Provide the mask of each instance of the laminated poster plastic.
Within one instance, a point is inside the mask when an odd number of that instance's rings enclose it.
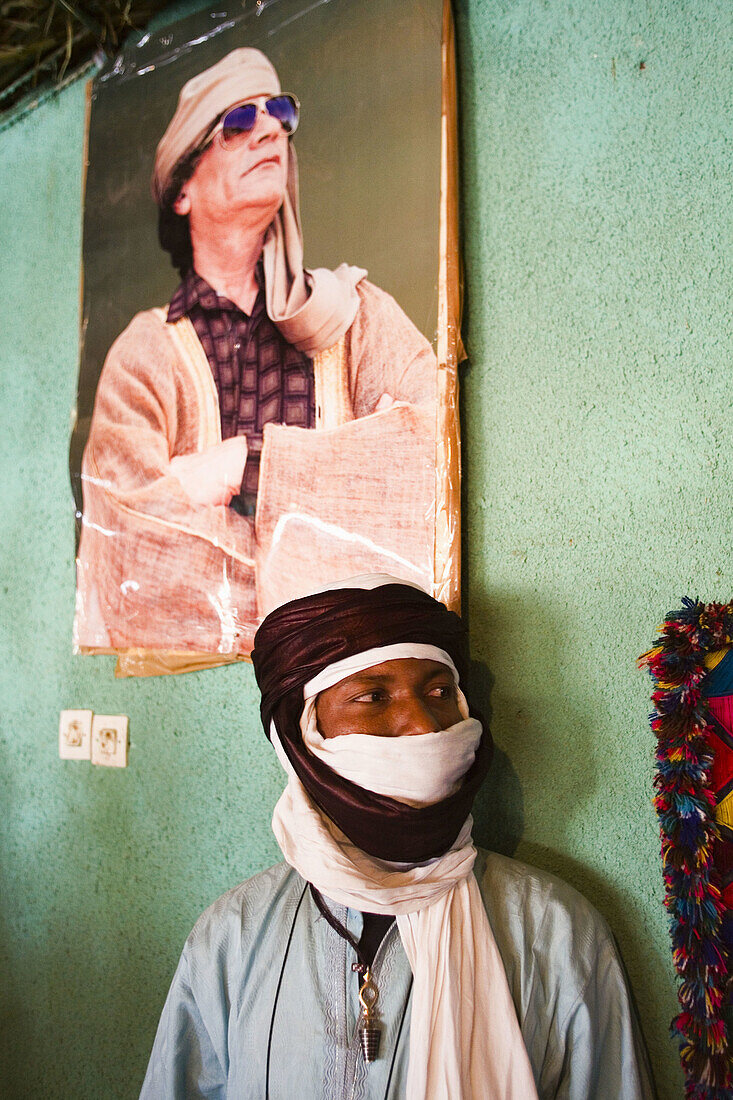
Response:
[[[387,572],[419,583],[456,610],[460,601],[460,459],[456,367],[461,356],[455,55],[450,5],[440,0],[329,1],[272,0],[200,13],[130,44],[91,84],[85,188],[81,362],[70,463],[78,526],[75,652],[118,654],[117,675],[172,674],[248,658],[257,624],[273,606],[360,571]],[[277,302],[307,313],[317,294],[341,294],[347,288],[339,326],[294,334]],[[274,66],[281,89],[248,77],[251,60],[265,71]],[[157,170],[157,202],[150,195],[157,149],[165,133],[167,142]],[[266,55],[238,54],[243,46]]]

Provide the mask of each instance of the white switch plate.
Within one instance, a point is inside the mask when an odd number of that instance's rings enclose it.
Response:
[[[91,739],[93,716],[92,710],[75,709],[62,711],[60,715],[59,728],[59,754],[62,759],[87,760],[91,759]]]
[[[127,767],[128,727],[128,718],[124,716],[115,716],[94,714],[92,726],[92,745],[91,756],[92,764],[114,767]]]

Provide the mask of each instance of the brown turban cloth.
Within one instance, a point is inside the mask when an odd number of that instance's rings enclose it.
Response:
[[[283,203],[266,233],[263,254],[267,313],[289,343],[310,356],[335,344],[352,324],[359,305],[356,285],[367,274],[364,269],[343,264],[333,271],[324,268],[306,272],[303,267],[303,249],[299,210],[297,158],[291,142],[287,188]],[[277,95],[281,90],[277,73],[266,56],[257,49],[238,48],[185,84],[180,93],[177,109],[157,148],[152,183],[153,195],[159,205],[166,199],[177,164],[200,145],[218,118],[230,107],[259,95]]]
[[[491,736],[485,729],[474,761],[457,792],[437,804],[413,808],[389,797],[366,790],[340,777],[303,747],[299,724],[304,705],[303,692],[305,684],[329,664],[369,649],[404,642],[429,644],[447,651],[462,676],[465,630],[459,617],[424,592],[409,585],[394,583],[369,590],[341,588],[294,600],[275,609],[263,621],[255,636],[252,660],[261,695],[261,718],[268,737],[271,720],[294,770],[314,803],[364,852],[383,859],[417,863],[442,854],[450,848],[470,811],[475,796],[488,770],[492,752]]]

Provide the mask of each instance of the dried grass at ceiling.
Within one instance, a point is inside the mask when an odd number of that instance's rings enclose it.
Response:
[[[166,6],[167,0],[0,0],[0,112],[6,111],[33,89],[57,86],[84,67],[99,50],[110,57],[115,54],[131,31],[142,29],[153,14]]]

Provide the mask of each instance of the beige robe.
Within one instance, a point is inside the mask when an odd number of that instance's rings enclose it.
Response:
[[[82,469],[84,512],[78,561],[75,645],[86,651],[157,650],[239,656],[248,654],[259,618],[274,603],[309,590],[322,581],[362,570],[381,570],[432,583],[435,491],[435,439],[437,364],[430,346],[391,297],[364,279],[358,286],[360,305],[354,322],[340,345],[315,359],[318,433],[268,424],[265,432],[256,523],[226,507],[193,504],[169,469],[172,457],[199,452],[221,441],[218,396],[208,361],[188,317],[168,325],[164,308],[139,313],[112,346],[101,374]],[[389,411],[374,413],[378,400],[386,392],[399,404]]]

